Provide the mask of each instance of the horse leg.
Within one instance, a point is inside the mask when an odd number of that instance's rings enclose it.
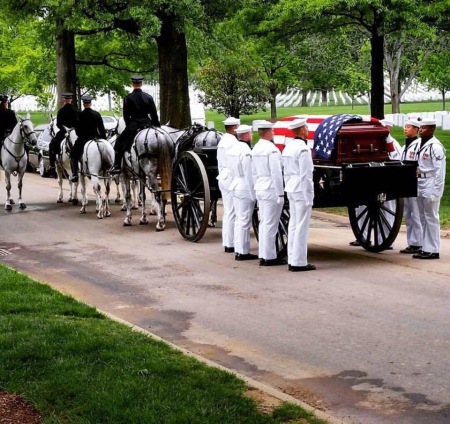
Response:
[[[132,224],[132,208],[131,195],[130,180],[128,176],[126,178],[124,175],[123,180],[124,191],[125,195],[126,207],[127,214],[123,224],[123,226],[131,226]]]
[[[82,205],[80,211],[81,214],[85,214],[86,212],[87,199],[86,190],[86,183],[84,175],[82,175],[81,178],[81,191],[82,201],[81,199]]]
[[[140,191],[139,192],[139,196],[135,196],[135,203],[137,197],[137,202],[138,206],[142,206],[142,197]],[[142,182],[140,181],[135,180],[136,188],[139,184],[139,190],[141,190],[141,188]],[[145,188],[144,189],[145,191]]]
[[[140,195],[138,196],[138,183],[134,177],[131,181],[132,197],[133,201],[132,203],[132,207],[135,211],[136,210],[140,207],[138,206],[142,206],[142,202],[138,202],[138,198],[140,199]]]
[[[111,215],[111,213],[109,207],[109,199],[111,184],[111,178],[107,178],[104,180],[105,188],[104,208],[105,213],[105,217],[110,217]]]
[[[120,187],[120,175],[118,175],[113,178],[113,179],[116,185],[116,197],[114,201],[115,204],[119,204],[121,200]]]
[[[210,218],[208,224],[209,227],[214,227],[216,226],[217,218],[217,199],[211,201],[211,207]]]
[[[63,171],[61,167],[58,162],[58,164],[56,164],[56,168],[57,178],[59,188],[57,200],[57,203],[62,203],[63,201]]]
[[[22,201],[22,195],[23,181],[24,171],[22,171],[18,173],[18,186],[19,196],[18,201],[20,209],[24,209],[26,208],[26,204]]]
[[[123,202],[122,206],[120,210],[123,211],[127,211],[127,206],[126,193],[127,187],[126,189],[126,184],[123,176],[121,179],[121,184],[122,192],[124,197],[123,198]],[[130,184],[130,182],[127,183]]]
[[[148,223],[146,205],[146,201],[145,184],[140,184],[140,197],[142,200],[142,213],[140,221],[140,225],[147,225]]]
[[[104,212],[102,198],[101,190],[101,186],[97,177],[91,176],[91,180],[93,185],[94,192],[96,196],[96,206],[97,218],[99,219],[103,219],[104,217]]]
[[[11,211],[12,209],[10,196],[11,184],[11,173],[5,170],[5,179],[6,189],[7,195],[5,203],[5,210]]]
[[[79,203],[78,196],[77,198],[78,188],[78,182],[74,182],[76,183],[71,183],[71,191],[72,205],[78,205]]]

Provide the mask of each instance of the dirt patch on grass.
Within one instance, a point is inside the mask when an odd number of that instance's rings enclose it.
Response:
[[[281,405],[282,401],[260,390],[251,387],[247,387],[245,394],[248,397],[252,399],[256,402],[258,410],[266,414],[271,414],[273,411],[275,409]]]
[[[0,424],[41,424],[43,420],[39,413],[30,403],[26,401],[19,395],[0,392]]]

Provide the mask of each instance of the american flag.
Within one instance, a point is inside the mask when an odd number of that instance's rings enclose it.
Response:
[[[313,153],[315,158],[330,159],[332,154],[337,133],[343,124],[347,122],[360,122],[364,119],[361,116],[352,114],[337,114],[323,120],[318,126],[314,135],[314,140]]]
[[[314,134],[318,126],[322,121],[331,115],[297,115],[283,118],[276,122],[274,126],[274,142],[277,147],[282,151],[287,141],[294,138],[294,134],[288,127],[291,121],[302,118],[307,120],[308,130],[308,145],[311,149],[313,148]]]

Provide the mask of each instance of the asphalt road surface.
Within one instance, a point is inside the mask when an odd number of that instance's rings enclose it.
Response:
[[[85,215],[80,215],[78,206],[56,203],[56,180],[27,174],[24,181],[24,200],[28,206],[26,210],[0,211],[0,260],[66,293],[148,330],[173,343],[229,368],[279,389],[348,423],[433,424],[450,422],[450,239],[442,238],[441,260],[421,261],[397,252],[407,244],[404,230],[399,234],[394,250],[373,254],[348,244],[353,238],[347,219],[330,218],[321,213],[312,220],[309,247],[310,262],[317,266],[317,272],[291,273],[284,267],[259,267],[257,261],[235,262],[232,254],[223,253],[219,228],[209,229],[200,243],[188,243],[181,238],[169,210],[166,232],[155,233],[155,217],[150,217],[150,226],[122,227],[124,215],[116,204],[112,206],[112,218],[97,220],[92,196]],[[257,242],[252,238],[252,252],[257,252]],[[17,199],[17,188],[13,187],[13,198]],[[135,211],[135,223],[139,221],[139,212]],[[5,194],[3,176],[0,186]]]

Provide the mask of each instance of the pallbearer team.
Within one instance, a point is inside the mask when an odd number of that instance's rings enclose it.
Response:
[[[252,150],[251,146],[253,127],[240,124],[239,119],[230,117],[223,121],[226,132],[218,145],[219,187],[222,193],[224,214],[222,232],[222,243],[226,253],[235,253],[235,261],[259,260],[260,266],[287,265],[290,272],[311,271],[317,268],[307,261],[307,246],[311,213],[314,197],[313,174],[314,169],[311,152],[307,144],[308,129],[306,119],[295,119],[289,126],[295,136],[286,146],[282,153],[273,143],[273,124],[267,120],[258,124],[259,139]],[[387,143],[396,144],[395,149],[390,155],[391,159],[412,161],[418,164],[418,197],[405,199],[405,215],[408,246],[399,252],[413,255],[413,259],[439,259],[440,238],[439,207],[445,183],[446,152],[442,144],[434,135],[436,124],[434,120],[421,121],[410,119],[404,125],[405,145],[401,147],[394,139],[388,139]],[[287,259],[277,257],[276,240],[280,218],[287,200],[289,204],[290,216],[288,230]],[[256,200],[258,207],[258,255],[250,253],[250,231]],[[382,125],[388,125],[388,121],[382,121]]]

